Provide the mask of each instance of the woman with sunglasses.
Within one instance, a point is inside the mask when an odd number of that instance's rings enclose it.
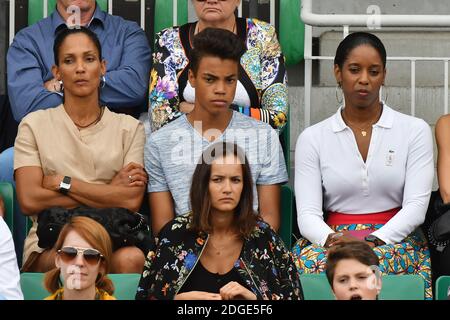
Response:
[[[300,282],[290,254],[277,234],[252,209],[253,197],[252,178],[248,161],[243,151],[235,144],[219,142],[208,147],[203,153],[193,175],[190,196],[192,212],[188,214],[179,216],[165,225],[159,234],[159,242],[156,250],[149,253],[137,292],[136,299],[215,300],[236,300],[277,299],[296,300],[301,299],[302,293]]]
[[[267,23],[254,19],[236,18],[235,12],[241,0],[192,0],[193,6],[199,21],[165,29],[156,35],[155,48],[153,55],[153,68],[151,72],[149,114],[152,132],[183,114],[191,111],[194,107],[195,91],[188,81],[189,58],[193,45],[193,37],[207,27],[226,29],[238,35],[246,44],[247,49],[241,59],[238,84],[232,107],[236,111],[268,123],[280,133],[286,123],[288,111],[287,78],[283,57],[274,27]]]
[[[112,246],[110,238],[106,230],[99,223],[92,219],[85,217],[73,217],[62,229],[55,245],[56,253],[55,262],[56,268],[50,271],[45,274],[44,283],[47,290],[53,294],[45,299],[48,300],[116,300],[113,296],[114,287],[111,280],[107,277],[110,267],[112,255]]]
[[[143,151],[145,139],[143,124],[130,116],[111,112],[107,106],[100,105],[99,94],[102,89],[102,78],[106,70],[106,61],[102,59],[102,53],[100,43],[95,33],[84,27],[70,29],[63,29],[56,36],[53,49],[55,62],[52,70],[56,79],[63,82],[64,103],[60,106],[30,113],[20,123],[15,145],[15,154],[14,165],[18,199],[23,212],[31,217],[33,225],[25,241],[23,271],[34,272],[46,272],[54,267],[55,251],[49,248],[38,247],[37,224],[38,214],[48,208],[55,207],[72,208],[82,206],[97,208],[123,207],[135,212],[139,210],[142,202],[147,176],[143,167]],[[135,246],[127,246],[114,251],[111,268],[114,273],[141,273],[145,258],[143,252]]]

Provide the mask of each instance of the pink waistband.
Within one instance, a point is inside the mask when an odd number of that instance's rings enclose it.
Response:
[[[396,213],[400,211],[401,208],[394,208],[389,210],[381,212],[376,213],[364,214],[352,214],[336,212],[329,212],[329,216],[326,222],[329,225],[357,224],[386,224]]]

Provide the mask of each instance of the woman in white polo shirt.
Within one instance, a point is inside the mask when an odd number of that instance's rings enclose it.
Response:
[[[299,229],[303,237],[296,244],[292,250],[299,273],[317,273],[324,272],[327,248],[358,239],[368,243],[379,257],[381,271],[385,274],[419,274],[424,278],[426,285],[425,298],[432,299],[429,251],[424,236],[416,230],[424,221],[431,191],[434,172],[432,135],[429,127],[423,120],[399,113],[380,101],[380,89],[385,80],[386,52],[383,44],[377,37],[369,33],[357,32],[350,35],[339,44],[334,61],[334,72],[339,88],[343,91],[342,105],[333,116],[304,130],[297,141],[295,167],[295,187]]]

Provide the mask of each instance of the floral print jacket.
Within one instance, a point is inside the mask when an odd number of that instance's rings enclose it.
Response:
[[[231,105],[232,109],[257,119],[268,123],[280,133],[287,121],[288,107],[287,78],[284,62],[284,57],[281,52],[281,48],[276,35],[275,28],[268,23],[254,19],[237,18],[237,35],[246,42],[247,50],[242,57],[239,72],[239,80],[243,85],[250,98],[251,106],[245,106]],[[149,115],[152,131],[154,131],[183,114],[178,108],[183,99],[181,94],[187,84],[188,58],[191,48],[191,40],[196,23],[189,23],[179,27],[173,27],[165,29],[156,35],[155,44],[155,51],[153,55],[153,67],[151,72],[149,102]]]
[[[196,233],[189,230],[190,214],[176,217],[161,230],[159,239],[156,249],[148,253],[141,279],[137,290],[136,299],[140,300],[147,299],[173,299],[187,279],[199,260],[209,237],[207,233]],[[258,299],[302,299],[303,295],[298,274],[290,253],[286,248],[280,237],[264,221],[259,221],[251,235],[245,240],[241,254],[233,266]]]

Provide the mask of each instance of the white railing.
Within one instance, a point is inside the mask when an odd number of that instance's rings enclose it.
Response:
[[[9,5],[9,44],[10,46],[12,42],[15,34],[15,0],[10,0]]]
[[[301,13],[301,18],[305,25],[304,54],[305,63],[304,104],[304,120],[305,128],[310,125],[311,117],[311,100],[312,78],[312,60],[333,60],[335,57],[325,56],[312,56],[312,27],[343,27],[343,37],[348,35],[350,27],[450,27],[450,15],[409,15],[355,14],[317,14],[312,12],[312,0],[302,0]],[[409,61],[411,70],[411,115],[415,115],[416,103],[416,61],[442,61],[444,65],[444,113],[447,114],[449,110],[448,93],[448,82],[449,63],[450,57],[420,57],[406,56],[404,57],[388,57],[387,59],[393,61]]]

